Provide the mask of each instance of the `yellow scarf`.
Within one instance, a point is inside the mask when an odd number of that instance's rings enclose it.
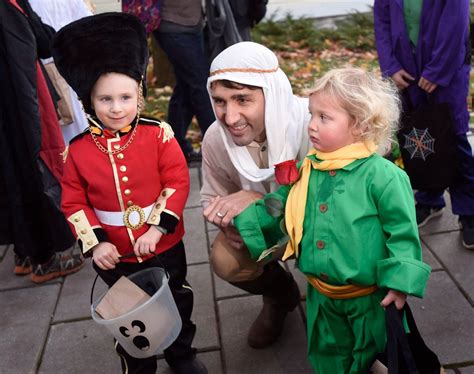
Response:
[[[311,173],[311,168],[319,170],[331,170],[340,169],[358,159],[366,158],[373,154],[377,148],[373,142],[363,143],[360,142],[351,144],[329,153],[320,152],[313,148],[304,159],[299,171],[300,177],[291,189],[287,201],[285,212],[285,221],[286,227],[289,237],[289,241],[282,259],[285,260],[295,253],[298,258],[298,247],[301,241],[303,232],[303,223],[307,198],[309,178]],[[312,161],[307,157],[315,155],[317,159],[323,161]]]

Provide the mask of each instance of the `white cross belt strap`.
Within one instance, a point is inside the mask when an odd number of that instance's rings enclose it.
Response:
[[[152,204],[144,208],[137,205],[133,205],[127,208],[126,212],[115,212],[99,210],[94,208],[94,212],[101,223],[112,226],[125,226],[133,230],[139,229],[143,225],[150,214],[155,204]]]

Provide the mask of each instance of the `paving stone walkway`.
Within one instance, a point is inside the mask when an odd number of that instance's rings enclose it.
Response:
[[[0,374],[55,373],[73,374],[78,373],[99,374],[120,373],[119,362],[112,347],[112,338],[102,326],[98,326],[91,320],[89,303],[91,286],[95,274],[89,261],[81,272],[37,286],[26,277],[13,276],[13,251],[11,246],[0,246]],[[184,239],[188,258],[188,278],[195,292],[194,320],[197,325],[197,332],[194,343],[199,356],[209,369],[209,373],[248,374],[291,374],[312,372],[306,358],[306,341],[304,303],[290,314],[279,342],[265,350],[253,350],[246,345],[246,331],[261,307],[261,298],[244,293],[219,279],[211,272],[208,256],[210,244],[217,233],[216,229],[207,225],[203,219],[199,202],[200,172],[198,168],[191,168],[192,191],[185,212],[185,223],[187,234]],[[457,221],[448,208],[440,218],[428,224],[421,232],[425,260],[432,266],[433,270],[424,300],[411,299],[410,303],[421,332],[429,346],[437,352],[448,373],[474,374],[474,252],[462,248]],[[285,264],[294,274],[303,291],[306,287],[304,279],[294,267],[293,262]],[[163,359],[159,359],[159,373],[171,374]],[[98,283],[95,293],[99,295],[106,291],[105,285]]]

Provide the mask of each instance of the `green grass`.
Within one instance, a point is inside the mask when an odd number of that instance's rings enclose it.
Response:
[[[349,14],[344,20],[336,22],[337,29],[317,28],[317,20],[305,19],[295,19],[288,15],[282,21],[276,21],[274,17],[267,21],[259,24],[252,31],[253,40],[269,47],[278,55],[281,67],[289,78],[296,94],[304,94],[305,90],[313,84],[313,80],[332,68],[350,65],[362,67],[374,71],[379,71],[375,50],[373,31],[373,18],[371,13],[356,13]]]
[[[373,23],[373,18],[371,14],[355,12],[351,14],[344,20],[336,23],[338,29],[317,28],[317,20],[305,18],[297,19],[288,14],[282,21],[276,21],[274,16],[267,21],[259,24],[252,30],[252,36],[253,40],[269,47],[270,49],[280,51],[294,51],[296,46],[299,48],[308,48],[310,52],[316,52],[327,48],[328,43],[337,43],[340,47],[360,52],[363,51],[369,51],[374,49]]]

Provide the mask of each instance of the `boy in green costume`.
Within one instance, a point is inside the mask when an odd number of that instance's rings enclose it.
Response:
[[[375,152],[388,145],[399,118],[399,102],[396,90],[391,84],[357,68],[334,69],[317,81],[309,101],[309,109],[312,116],[308,131],[314,148],[298,166],[298,172],[276,166],[276,178],[283,186],[275,192],[267,195],[235,218],[235,223],[253,258],[260,260],[272,251],[267,248],[280,246],[284,240],[289,239],[283,260],[295,254],[298,268],[308,277],[307,303],[308,357],[317,374],[336,373],[365,373],[378,352],[384,351],[386,339],[384,312],[383,308],[393,302],[399,310],[404,306],[407,294],[422,297],[431,269],[422,260],[412,191],[408,177],[402,170]]]

